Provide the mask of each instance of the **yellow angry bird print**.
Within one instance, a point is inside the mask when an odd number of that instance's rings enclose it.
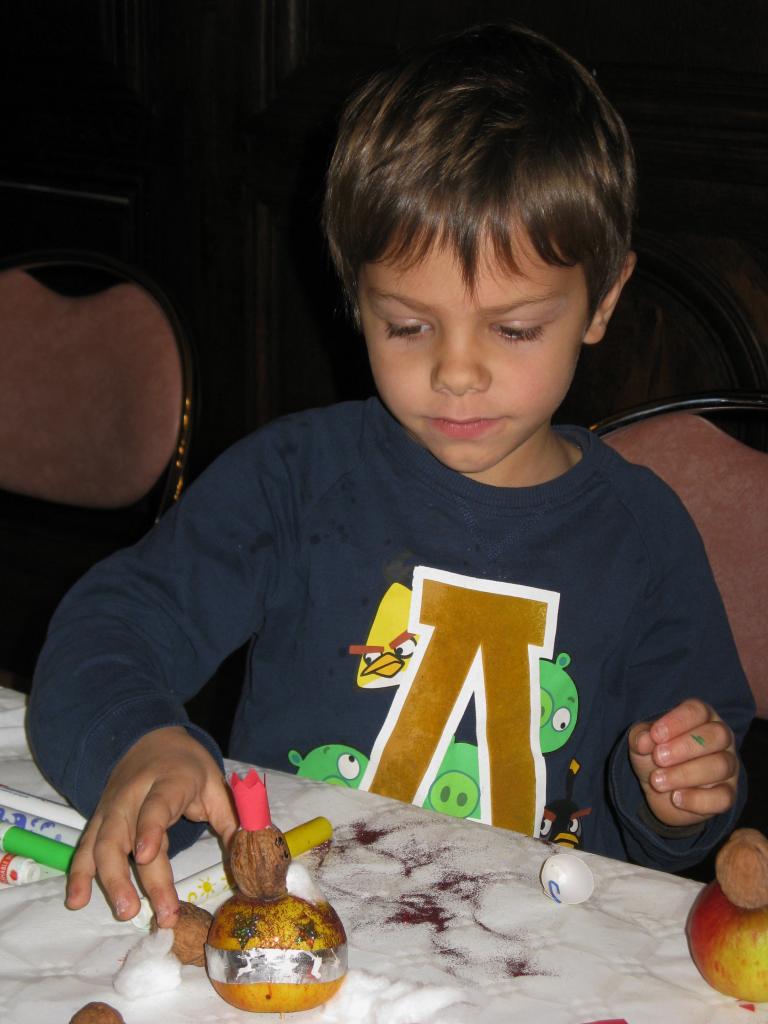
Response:
[[[407,666],[416,648],[418,637],[407,630],[412,591],[401,583],[393,583],[382,598],[365,644],[353,644],[348,647],[349,654],[360,656],[356,685],[363,688],[397,686],[400,682],[400,674]]]

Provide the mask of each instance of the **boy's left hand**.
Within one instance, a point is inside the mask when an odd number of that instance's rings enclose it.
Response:
[[[654,722],[636,723],[630,730],[628,739],[630,760],[651,811],[663,823],[672,826],[683,826],[700,823],[707,818],[730,809],[735,800],[738,782],[739,764],[733,733],[712,708],[697,699],[688,699]]]

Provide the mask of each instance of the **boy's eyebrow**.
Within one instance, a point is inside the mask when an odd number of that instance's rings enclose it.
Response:
[[[561,298],[561,293],[557,291],[550,291],[534,296],[527,297],[511,303],[480,309],[484,314],[497,316],[529,306]],[[374,288],[370,288],[369,293],[372,298],[388,300],[394,300],[417,311],[428,311],[431,307],[410,297],[391,292],[380,291]]]

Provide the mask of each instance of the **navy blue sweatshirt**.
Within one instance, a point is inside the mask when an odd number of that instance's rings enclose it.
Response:
[[[695,829],[666,829],[651,817],[627,757],[626,731],[634,722],[657,717],[690,696],[712,705],[741,738],[755,710],[699,536],[675,494],[649,471],[629,464],[583,428],[559,428],[583,456],[564,476],[531,488],[499,488],[478,483],[446,468],[408,436],[377,399],[286,416],[240,442],[214,463],[142,542],[94,567],[69,593],[55,615],[37,669],[29,711],[29,737],[39,764],[52,783],[86,815],[92,812],[114,764],[132,743],[153,728],[182,724],[216,754],[214,741],[187,719],[184,707],[229,653],[250,640],[248,666],[228,753],[238,760],[374,791],[614,857],[674,871],[696,861],[733,828],[739,806]],[[173,849],[189,841],[200,828],[184,822],[173,829]]]

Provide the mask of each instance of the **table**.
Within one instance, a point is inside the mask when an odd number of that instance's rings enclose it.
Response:
[[[625,1022],[629,1024],[755,1024],[768,1021],[768,1003],[749,1009],[707,987],[689,958],[683,931],[687,912],[699,889],[699,883],[583,853],[595,876],[595,890],[589,902],[575,906],[558,905],[544,896],[538,877],[542,862],[554,852],[547,844],[477,823],[455,819],[370,794],[269,771],[268,782],[273,819],[284,830],[320,814],[334,822],[334,842],[301,858],[344,922],[348,934],[350,974],[339,995],[323,1008],[291,1016],[297,1024],[471,1024]],[[0,1020],[9,1024],[66,1024],[75,1010],[91,1000],[107,1001],[121,1012],[127,1024],[272,1021],[278,1016],[245,1014],[220,1000],[200,968],[183,967],[181,987],[161,995],[129,1000],[115,994],[111,982],[127,952],[144,934],[132,924],[114,921],[99,891],[86,909],[74,913],[63,908],[64,879],[58,876],[29,885],[0,888]],[[23,697],[0,689],[0,783],[51,799],[59,799],[32,763],[23,733]],[[217,861],[220,848],[209,835],[173,861],[178,879]],[[212,910],[225,897],[205,905]]]

